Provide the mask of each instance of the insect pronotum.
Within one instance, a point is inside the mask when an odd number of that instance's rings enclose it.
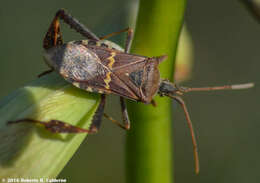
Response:
[[[204,91],[234,89],[245,89],[253,87],[254,83],[250,83],[235,85],[230,85],[215,87],[196,88],[180,87],[173,83],[165,79],[160,79],[160,74],[157,66],[168,57],[164,55],[157,57],[148,57],[139,55],[129,54],[130,44],[133,37],[133,31],[129,28],[113,33],[103,37],[98,37],[72,16],[61,9],[56,14],[44,38],[43,43],[45,61],[51,69],[42,73],[41,76],[49,73],[55,71],[63,77],[67,81],[79,88],[91,92],[96,92],[101,94],[101,101],[93,118],[90,129],[83,129],[55,119],[46,122],[28,118],[20,119],[7,122],[11,124],[23,122],[39,124],[43,126],[49,131],[53,133],[96,133],[100,127],[101,119],[103,115],[119,126],[125,129],[130,129],[130,122],[125,103],[125,99],[129,99],[149,104],[155,104],[153,97],[157,94],[169,97],[177,101],[182,106],[191,133],[194,152],[195,166],[196,173],[199,173],[199,162],[196,138],[193,129],[191,120],[186,106],[183,100],[180,96],[184,93],[194,91]],[[120,100],[123,117],[123,125],[104,113],[106,94],[114,94],[120,96]],[[59,19],[61,19],[71,27],[82,35],[88,40],[72,41],[67,43],[63,43],[60,27]],[[123,32],[128,32],[125,44],[124,52],[120,51],[112,44],[107,43],[104,39],[115,35]]]

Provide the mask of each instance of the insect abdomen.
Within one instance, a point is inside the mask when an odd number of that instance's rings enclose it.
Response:
[[[86,81],[98,75],[102,75],[105,71],[100,63],[100,61],[97,55],[93,52],[84,46],[79,44],[74,44],[74,42],[69,42],[69,43],[49,49],[46,51],[45,56],[46,60],[50,66],[56,70],[59,73],[66,79],[67,78],[71,80],[75,80]]]

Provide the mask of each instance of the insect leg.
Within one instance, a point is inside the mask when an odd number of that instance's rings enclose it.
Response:
[[[82,24],[76,19],[74,18],[63,9],[61,9],[57,11],[55,16],[50,26],[48,31],[45,36],[43,43],[43,47],[46,49],[50,48],[54,46],[63,44],[60,30],[60,26],[59,19],[61,19],[66,23],[72,28],[88,39],[92,39],[98,41],[99,39],[98,37]]]
[[[125,102],[125,99],[122,97],[120,97],[121,110],[123,119],[124,125],[119,124],[121,123],[115,123],[117,124],[121,127],[123,126],[124,129],[129,130],[130,128],[130,122],[127,109]],[[133,30],[129,28],[125,29],[125,31],[128,31],[127,37],[125,45],[125,49],[124,52],[127,53],[131,50],[130,49],[131,44],[130,44],[133,38]]]
[[[127,110],[125,103],[125,101],[123,97],[120,97],[121,108],[123,119],[124,124],[122,124],[108,115],[104,113],[104,117],[105,117],[120,127],[127,130],[130,129],[130,123]],[[125,52],[128,53],[129,51],[131,41],[133,37],[133,30],[129,28],[127,28],[117,32],[114,32],[105,36],[98,38],[102,40],[112,36],[114,36],[123,32],[128,32],[127,37],[126,43],[125,46]]]
[[[126,29],[123,29],[119,31],[113,32],[104,36],[98,38],[101,40],[107,39],[109,39],[107,38],[112,37],[124,32],[127,32],[129,28],[124,28]]]
[[[99,38],[101,40],[107,39],[108,38],[119,34],[123,32],[127,32],[127,38],[125,44],[125,52],[128,53],[130,49],[132,38],[133,40],[133,29],[129,28],[127,28],[120,31],[116,32],[114,32]]]
[[[124,100],[122,104],[122,99],[121,102],[121,106],[123,106],[125,107],[122,107],[123,117],[123,118],[125,125],[123,125],[105,113],[104,114],[104,109],[105,105],[106,96],[107,95],[103,94],[101,96],[101,101],[98,107],[92,120],[92,124],[91,125],[90,130],[97,131],[98,131],[101,125],[102,118],[103,114],[104,116],[105,117],[111,121],[116,124],[120,127],[128,130],[130,128],[130,124],[127,111],[125,105]],[[124,115],[125,113],[125,117]],[[121,97],[120,98],[121,100]]]
[[[47,70],[39,74],[38,77],[41,77],[54,71],[53,69],[48,69],[50,70]]]
[[[124,101],[124,100],[120,100],[121,102],[122,111],[123,117],[124,125],[119,122],[111,117],[105,113],[103,113],[105,104],[105,100],[101,98],[101,101],[97,110],[93,118],[91,127],[89,128],[92,130],[96,129],[97,132],[99,128],[100,127],[102,115],[120,127],[127,130],[130,128],[130,123],[126,107]],[[104,94],[101,96],[105,96]],[[119,98],[121,99],[121,97]]]
[[[20,123],[28,123],[37,124],[42,126],[46,128],[45,129],[53,133],[96,133],[97,131],[91,129],[89,130],[77,127],[78,126],[71,125],[65,122],[57,120],[51,120],[46,122],[38,120],[27,118],[23,118],[25,119],[22,119],[14,121],[10,121],[7,123],[8,125]]]
[[[46,122],[38,120],[27,118],[22,119],[13,121],[8,121],[8,125],[20,123],[28,123],[37,124],[45,127],[45,129],[53,133],[96,133],[98,130],[100,126],[105,104],[105,94],[101,95],[101,101],[96,111],[92,120],[92,123],[89,129],[84,129],[67,123],[59,120],[51,120]]]
[[[157,107],[157,104],[153,98],[151,102],[151,103],[153,107]]]
[[[184,111],[185,115],[192,138],[193,148],[194,153],[195,169],[196,174],[200,173],[199,172],[199,161],[198,150],[197,146],[196,137],[194,132],[192,123],[185,103],[181,97],[177,96],[169,96],[172,98],[176,100],[182,107]]]
[[[57,14],[52,21],[46,34],[43,41],[43,47],[44,49],[48,49],[53,47],[57,45],[62,45],[63,43],[62,35],[60,29],[60,24]],[[40,77],[47,74],[51,73],[53,71],[52,67],[50,70],[45,71],[38,75],[38,77]]]
[[[121,128],[127,130],[130,128],[130,124],[128,129],[128,126],[122,124],[118,121],[111,117],[105,113],[104,114],[105,119],[106,118],[117,125]]]
[[[120,97],[121,110],[124,124],[125,129],[128,130],[130,129],[130,122],[127,109],[125,102],[125,99],[122,97]]]
[[[61,45],[63,44],[62,35],[60,30],[60,26],[59,17],[58,12],[52,21],[46,34],[43,41],[43,47],[44,49],[48,49],[53,47],[57,45]]]
[[[63,9],[59,9],[61,10],[58,10],[55,17],[57,17],[61,19],[66,23],[73,29],[78,32],[83,36],[89,39],[90,39],[98,41],[99,39],[96,35],[81,23],[75,18],[73,17]]]
[[[102,117],[104,113],[104,109],[106,100],[106,95],[104,94],[101,95],[101,100],[97,109],[93,117],[92,122],[90,128],[90,130],[98,131],[100,128],[102,120]]]
[[[98,40],[99,40],[99,38],[76,19],[74,18],[69,14],[64,11],[66,10],[61,9],[59,10],[58,10],[44,38],[43,43],[43,47],[44,49],[48,49],[53,47],[57,45],[61,45],[63,44],[62,35],[60,29],[60,24],[59,19],[65,20],[63,21],[72,27],[70,28],[72,28],[81,34],[89,39]],[[46,71],[45,71],[37,76],[40,77],[53,71],[53,69]]]
[[[129,28],[128,27],[127,37],[125,43],[125,52],[128,53],[130,52],[131,45],[133,38],[133,29]]]

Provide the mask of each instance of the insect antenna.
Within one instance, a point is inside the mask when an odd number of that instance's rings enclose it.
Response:
[[[244,83],[246,84],[242,84],[228,85],[221,86],[207,87],[191,88],[185,87],[181,87],[175,86],[181,91],[179,92],[183,92],[200,91],[207,91],[224,90],[235,90],[246,89],[254,87],[254,83]]]
[[[197,175],[199,172],[200,167],[199,164],[198,148],[197,145],[196,136],[194,131],[192,123],[188,110],[184,101],[180,96],[175,96],[169,95],[167,96],[177,101],[181,106],[185,114],[185,116],[191,135],[192,139],[193,149],[195,165],[195,171]]]
[[[185,116],[188,126],[189,127],[192,139],[194,157],[195,165],[195,171],[197,175],[199,172],[199,161],[198,150],[195,133],[193,127],[191,119],[188,110],[184,101],[179,95],[181,95],[188,92],[195,91],[206,91],[225,90],[230,90],[247,89],[253,87],[254,87],[254,83],[249,83],[233,85],[216,86],[212,87],[188,88],[190,87],[180,87],[175,84],[170,82],[167,80],[162,80],[160,83],[158,93],[161,96],[167,96],[177,101],[181,106],[185,114]]]

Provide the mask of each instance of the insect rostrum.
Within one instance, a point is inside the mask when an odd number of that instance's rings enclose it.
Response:
[[[122,124],[114,120],[106,114],[103,115],[108,118],[121,127],[125,129],[130,129],[130,123],[124,99],[128,99],[148,104],[154,104],[153,98],[157,93],[161,96],[167,96],[175,100],[180,103],[184,111],[189,127],[192,136],[192,140],[194,149],[195,167],[197,174],[199,171],[199,165],[196,139],[188,111],[186,106],[180,95],[186,92],[193,91],[202,91],[230,89],[243,89],[253,87],[252,83],[237,85],[230,85],[218,87],[194,88],[179,87],[165,79],[161,79],[158,67],[159,64],[167,58],[167,56],[149,57],[139,55],[129,54],[130,43],[133,37],[133,32],[130,28],[117,32],[113,33],[103,37],[98,37],[77,20],[61,9],[56,14],[43,40],[44,56],[46,62],[50,69],[41,75],[54,71],[61,75],[67,81],[79,88],[91,92],[101,93],[101,101],[93,118],[90,129],[83,129],[55,119],[46,122],[33,119],[20,119],[13,121],[9,121],[9,124],[19,123],[23,122],[39,124],[43,126],[49,131],[53,133],[96,133],[100,127],[105,105],[106,94],[114,94],[120,96],[120,99],[124,123]],[[86,40],[74,41],[63,43],[59,19],[61,19],[72,28],[87,38]],[[108,44],[104,39],[122,32],[127,32],[128,34],[125,46],[124,51],[121,51],[111,44]]]

